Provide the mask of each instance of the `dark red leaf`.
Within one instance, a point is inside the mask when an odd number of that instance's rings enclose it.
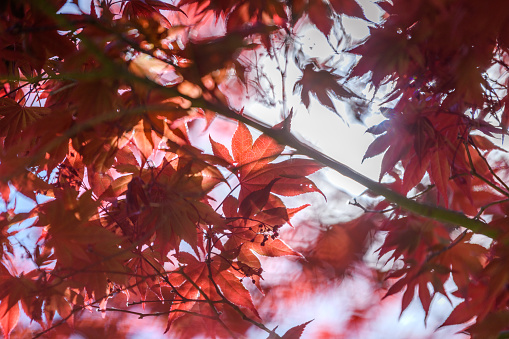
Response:
[[[364,13],[360,5],[354,0],[330,0],[330,3],[333,9],[338,13],[344,14],[349,16],[356,17],[363,19],[366,19],[364,15]]]
[[[314,320],[310,320],[310,321],[304,323],[300,325],[294,327],[288,330],[282,337],[282,339],[299,339],[303,333],[304,330],[307,325],[308,324]]]
[[[310,0],[308,11],[308,15],[311,22],[326,36],[328,36],[333,26],[334,22],[331,16],[330,10],[326,3],[322,0]]]

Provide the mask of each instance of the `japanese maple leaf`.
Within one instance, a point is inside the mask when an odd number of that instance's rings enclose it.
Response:
[[[308,16],[311,22],[326,36],[328,36],[334,24],[334,21],[331,16],[330,10],[328,5],[321,0],[311,0],[308,9]]]
[[[159,12],[162,10],[175,11],[179,11],[185,15],[185,13],[177,7],[169,4],[162,1],[156,0],[131,0],[123,4],[123,17],[130,19],[134,17],[139,17],[149,19],[158,19],[163,25],[167,27],[171,27],[171,23]]]
[[[278,198],[272,195],[264,209],[251,217],[253,218],[244,218],[240,213],[239,201],[230,195],[223,203],[223,212],[227,220],[229,220],[229,238],[223,247],[227,250],[243,246],[246,249],[251,249],[259,254],[272,257],[291,255],[300,256],[302,255],[292,249],[282,241],[274,236],[268,236],[268,233],[272,235],[277,234],[277,229],[285,223],[289,222],[289,218],[293,216],[298,211],[308,206],[306,205],[293,209],[287,209],[283,207],[273,207],[283,203]]]
[[[3,291],[0,295],[1,300],[0,305],[0,326],[2,329],[4,334],[4,338],[10,338],[10,334],[11,332],[17,324],[19,319],[19,306],[18,301],[23,295],[19,288],[21,287],[23,291],[26,290],[22,284],[15,284],[18,282],[18,278],[11,275],[7,268],[2,264],[0,264],[0,277],[2,282],[1,285]],[[17,290],[14,289],[18,286]]]
[[[307,176],[319,170],[322,166],[314,161],[306,159],[291,159],[276,163],[271,163],[284,151],[284,146],[278,144],[275,140],[264,134],[259,137],[253,142],[253,137],[246,126],[240,122],[232,140],[232,157],[226,147],[210,138],[214,155],[226,160],[233,167],[233,171],[237,174],[241,187],[239,195],[239,201],[241,202],[250,194],[256,191],[262,190],[270,184],[272,184],[271,192],[285,196],[294,196],[309,192],[321,192]]]
[[[17,233],[16,231],[9,230],[11,226],[21,222],[34,215],[31,213],[22,213],[14,214],[14,208],[0,214],[0,256],[3,256],[5,252],[13,253],[13,248],[10,242],[9,238]]]
[[[442,198],[446,207],[450,201],[449,194],[457,194],[453,191],[461,192],[470,205],[474,204],[471,188],[470,179],[457,174],[469,172],[473,169],[483,177],[492,179],[492,174],[484,161],[477,152],[499,150],[489,139],[480,135],[471,135],[465,138],[464,143],[456,136],[468,133],[462,126],[471,122],[464,119],[460,120],[453,114],[440,115],[434,114],[426,114],[426,109],[431,111],[436,108],[426,106],[428,101],[424,99],[424,104],[416,106],[412,104],[401,105],[398,110],[388,109],[383,113],[391,118],[370,128],[366,131],[378,136],[368,148],[365,154],[364,159],[384,153],[380,175],[380,181],[385,174],[390,172],[400,160],[405,169],[403,178],[402,191],[407,192],[421,182],[424,175],[428,172],[430,180],[435,186],[438,198]],[[413,112],[422,112],[401,114],[399,110],[406,106],[412,107]],[[477,211],[468,212],[475,215]],[[456,198],[452,204],[458,203]],[[429,102],[434,101],[431,97]]]
[[[470,278],[477,275],[482,270],[485,259],[488,255],[488,250],[481,245],[469,242],[474,234],[472,233],[465,233],[465,235],[457,239],[460,241],[455,241],[455,244],[438,255],[435,259],[440,265],[451,269],[451,274],[455,284],[460,292],[465,292],[471,284]]]
[[[78,198],[78,192],[69,188],[54,192],[56,199],[37,206],[39,218],[35,226],[46,227],[44,245],[53,250],[54,256],[57,261],[56,266],[61,270],[70,270],[79,272],[71,276],[73,280],[78,281],[85,286],[89,295],[93,294],[97,297],[102,297],[107,291],[107,277],[105,272],[125,272],[123,261],[128,258],[128,254],[120,248],[122,239],[93,220],[96,214],[97,202],[92,199],[92,190],[86,191]],[[97,262],[96,269],[92,274],[85,269],[92,262]],[[125,282],[126,277],[121,274],[114,277],[120,281]],[[109,278],[114,279],[112,274]]]
[[[161,299],[164,299],[161,289],[162,280],[159,272],[163,270],[161,265],[155,256],[155,252],[147,248],[139,253],[141,255],[130,260],[125,265],[135,273],[129,280],[131,289],[135,294],[139,294],[139,298],[143,301],[147,300],[148,293],[151,292]],[[141,305],[145,308],[145,303]]]
[[[305,106],[309,109],[311,94],[315,96],[320,103],[336,113],[336,110],[330,96],[332,95],[337,98],[346,98],[359,97],[349,89],[339,83],[341,77],[328,70],[315,70],[315,64],[311,63],[304,68],[302,77],[295,83],[294,92],[300,89],[301,91],[301,99]]]
[[[0,138],[5,136],[5,147],[17,142],[19,142],[19,133],[25,130],[29,126],[39,120],[50,112],[50,109],[41,107],[23,107],[14,100],[7,98],[0,98]]]
[[[365,252],[366,246],[369,242],[370,233],[375,229],[375,218],[371,215],[364,215],[367,217],[362,217],[349,222],[332,225],[328,226],[327,229],[321,231],[315,243],[306,248],[304,254],[306,258],[305,266],[309,265],[314,269],[323,269],[340,277],[346,273],[348,269],[361,259]]]
[[[255,318],[260,319],[249,292],[244,286],[237,276],[231,266],[224,264],[224,260],[212,258],[210,264],[199,261],[193,256],[186,252],[181,252],[178,256],[179,261],[186,266],[171,274],[169,278],[172,288],[176,288],[177,300],[182,298],[187,301],[178,303],[173,307],[168,320],[166,331],[175,320],[184,314],[182,311],[187,311],[191,309],[197,301],[202,302],[210,301],[215,302],[225,299],[238,306],[248,310]]]
[[[314,320],[310,320],[300,325],[296,326],[293,327],[286,332],[283,336],[279,336],[273,332],[275,329],[271,332],[267,338],[268,339],[274,339],[278,338],[285,339],[300,339],[305,328],[309,323],[313,321]]]
[[[0,324],[4,334],[4,338],[10,338],[10,333],[16,326],[18,322],[20,313],[19,310],[19,305],[16,303],[13,307],[7,310],[5,306],[0,308],[1,315]],[[3,306],[7,302],[2,302],[0,305]]]
[[[298,256],[302,257],[302,255],[292,249],[278,237],[280,226],[289,222],[289,218],[308,205],[305,205],[295,209],[286,209],[280,199],[271,194],[263,210],[248,218],[242,217],[238,200],[231,196],[225,199],[223,206],[223,212],[228,222],[227,227],[228,231],[227,235],[228,239],[224,245],[220,247],[221,253],[221,258],[225,259],[243,275],[238,277],[249,277],[261,292],[260,281],[262,270],[260,261],[256,255],[260,255],[273,257],[286,256]]]
[[[354,0],[330,0],[330,4],[334,10],[338,13],[341,13],[346,15],[363,19],[365,19],[364,13],[360,5]]]
[[[458,291],[453,292],[453,295],[459,298],[466,299],[457,305],[454,309],[449,316],[440,327],[451,325],[462,324],[467,322],[474,317],[481,313],[485,313],[487,309],[486,304],[486,295],[487,289],[484,284],[475,284],[469,288],[469,294],[466,298]]]
[[[138,241],[142,244],[151,243],[153,247],[164,259],[169,250],[179,251],[181,241],[186,241],[197,253],[199,248],[203,250],[203,225],[220,225],[223,221],[220,215],[215,212],[210,205],[204,202],[209,191],[224,179],[221,172],[206,161],[220,161],[223,165],[227,165],[223,160],[211,155],[204,155],[198,150],[190,146],[177,151],[178,157],[169,156],[170,161],[164,158],[159,168],[143,171],[140,177],[131,175],[123,176],[112,182],[105,192],[109,194],[127,188],[125,192],[125,208],[111,210],[117,220],[122,220],[122,233],[133,241]],[[118,154],[115,169],[124,173],[140,173],[137,161],[132,154],[121,150]],[[150,237],[155,233],[155,239]]]
[[[466,254],[467,256],[481,254],[479,245],[472,246],[472,244],[465,245],[459,244],[461,249],[451,252],[449,245],[451,241],[448,229],[442,224],[435,222],[425,221],[421,218],[410,216],[386,222],[382,229],[390,231],[379,251],[379,256],[391,252],[390,258],[406,258],[403,268],[394,270],[388,277],[399,279],[389,289],[385,297],[395,294],[406,288],[402,300],[402,311],[408,307],[414,296],[418,286],[418,295],[427,317],[432,298],[437,292],[446,295],[444,288],[445,281],[449,278],[451,273],[466,266],[477,269],[478,265],[472,264],[475,260],[460,258]],[[453,273],[453,278],[459,277],[457,282],[461,283],[465,280],[461,274]],[[433,287],[433,293],[428,288],[429,282]],[[457,253],[462,253],[458,258]]]

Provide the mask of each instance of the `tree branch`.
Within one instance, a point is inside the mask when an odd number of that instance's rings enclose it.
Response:
[[[479,220],[473,219],[466,216],[462,213],[437,206],[424,203],[417,202],[390,189],[384,185],[369,178],[307,144],[300,140],[288,130],[277,130],[270,128],[253,118],[237,114],[227,107],[221,104],[213,104],[202,99],[192,99],[193,103],[197,106],[211,110],[222,116],[239,121],[248,125],[271,137],[281,144],[295,149],[297,154],[304,155],[315,160],[364,186],[374,193],[384,197],[401,208],[418,215],[426,217],[442,222],[449,223],[467,228],[476,233],[482,234],[491,238],[497,238],[498,231],[489,228],[487,224]]]

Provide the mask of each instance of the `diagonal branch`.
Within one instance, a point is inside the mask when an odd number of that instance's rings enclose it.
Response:
[[[364,186],[374,193],[383,197],[402,208],[412,213],[433,219],[442,222],[449,223],[467,228],[476,233],[482,234],[492,238],[497,237],[497,231],[489,228],[486,223],[466,216],[462,213],[437,206],[414,201],[392,190],[379,182],[374,181],[344,164],[334,159],[300,140],[288,130],[277,130],[270,128],[253,118],[238,114],[222,104],[215,104],[208,102],[203,99],[191,99],[196,106],[211,110],[222,116],[242,122],[273,138],[279,143],[295,149],[297,153],[308,157],[315,160]]]

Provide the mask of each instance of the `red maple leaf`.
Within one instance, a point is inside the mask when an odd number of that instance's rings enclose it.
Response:
[[[359,97],[349,89],[339,83],[341,78],[333,73],[333,70],[326,70],[324,69],[316,70],[316,66],[314,63],[310,63],[304,68],[302,77],[295,84],[294,91],[301,90],[301,99],[307,109],[309,107],[311,94],[315,96],[321,104],[325,106],[335,113],[336,111],[335,107],[331,99],[331,95],[337,98],[346,98]]]
[[[331,12],[328,5],[322,0],[311,0],[308,9],[308,16],[311,22],[326,36],[328,36],[334,24],[334,21],[331,16]]]
[[[173,11],[177,11],[185,14],[182,10],[175,6],[158,0],[131,0],[122,3],[123,7],[123,17],[127,19],[132,19],[136,17],[140,18],[151,19],[156,19],[160,21],[162,25],[166,26],[169,28],[171,27],[171,23],[159,12],[162,10]]]
[[[209,307],[213,307],[212,304],[225,299],[235,305],[245,309],[256,318],[261,319],[252,301],[250,293],[244,286],[230,265],[225,265],[225,261],[220,258],[211,258],[210,263],[199,261],[193,256],[185,252],[181,252],[178,257],[179,261],[186,266],[171,274],[168,279],[173,288],[178,286],[178,292],[175,300],[180,299],[184,301],[176,304],[170,313],[167,325],[167,331],[173,322],[184,314],[183,312],[190,310],[197,303],[208,303]]]
[[[7,98],[0,98],[0,138],[5,136],[5,141],[4,146],[7,147],[19,141],[19,132],[26,131],[27,127],[37,122],[50,112],[50,109],[41,107],[23,107],[14,100]],[[24,137],[28,139],[28,136]]]
[[[356,17],[363,19],[365,19],[364,13],[363,10],[359,4],[354,0],[330,0],[330,3],[332,7],[337,13],[341,13],[349,16]]]
[[[225,146],[210,139],[213,151],[215,155],[225,160],[232,166],[232,170],[237,174],[241,187],[239,195],[239,201],[241,202],[253,192],[261,190],[265,188],[272,182],[271,192],[285,196],[295,196],[307,192],[321,192],[311,180],[305,177],[320,169],[322,166],[314,161],[306,159],[294,158],[276,163],[271,162],[283,153],[284,147],[280,145],[273,139],[266,135],[262,135],[253,142],[253,138],[247,127],[240,122],[232,140],[232,157]]]

